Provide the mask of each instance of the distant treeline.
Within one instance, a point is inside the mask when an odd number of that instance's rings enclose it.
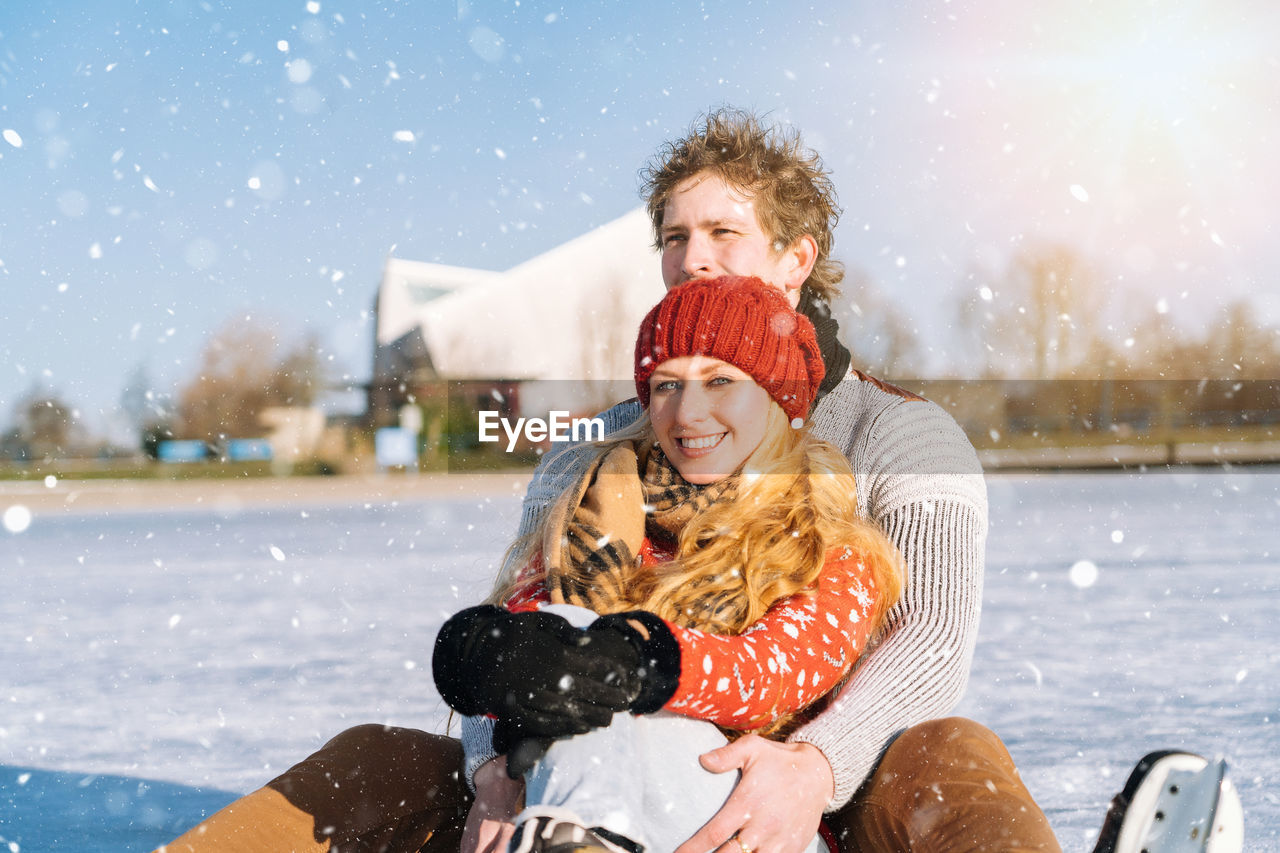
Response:
[[[904,386],[946,407],[979,446],[996,446],[1021,436],[1034,436],[1052,443],[1082,438],[1107,439],[1137,437],[1160,441],[1177,432],[1214,430],[1228,433],[1266,427],[1280,436],[1280,380],[1154,380],[1110,379],[1106,380],[928,380],[903,382]]]

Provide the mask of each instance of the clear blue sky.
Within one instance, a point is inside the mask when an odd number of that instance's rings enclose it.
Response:
[[[1279,255],[1268,188],[1280,185],[1274,152],[1280,149],[1280,6],[1268,0],[945,0],[814,5],[753,2],[573,3],[217,0],[0,2],[0,429],[11,423],[14,401],[38,384],[76,405],[90,424],[107,421],[130,371],[143,362],[164,390],[188,380],[209,333],[241,312],[276,321],[287,336],[314,329],[355,380],[369,376],[374,292],[385,256],[504,269],[633,208],[639,165],[702,110],[729,102],[799,126],[832,167],[845,211],[836,252],[919,318],[925,338],[946,339],[949,303],[975,262],[998,266],[1020,245],[1040,240],[1065,242],[1092,257],[1137,301],[1203,313],[1235,295],[1251,295],[1267,317],[1280,317]]]

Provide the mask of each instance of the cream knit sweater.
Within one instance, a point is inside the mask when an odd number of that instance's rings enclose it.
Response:
[[[973,448],[953,419],[934,403],[907,398],[853,373],[819,401],[811,422],[815,435],[837,446],[847,456],[855,473],[860,514],[878,524],[903,553],[907,569],[902,598],[889,614],[886,624],[833,705],[789,739],[813,744],[827,757],[834,774],[836,792],[826,808],[830,811],[845,805],[873,768],[887,745],[898,733],[915,724],[947,714],[960,701],[968,676],[980,615],[988,504],[981,468]],[[543,458],[524,498],[519,536],[533,529],[557,497],[577,479],[584,455],[571,444]],[[462,722],[468,781],[478,766],[493,757],[490,720],[468,717]],[[642,409],[633,401],[615,406],[603,415],[608,433],[631,423]]]

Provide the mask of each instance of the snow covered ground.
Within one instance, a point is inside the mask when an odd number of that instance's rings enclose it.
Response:
[[[146,851],[242,793],[255,788],[347,726],[370,720],[432,728],[443,724],[444,711],[429,681],[429,645],[442,618],[482,594],[514,526],[519,501],[506,495],[369,505],[292,507],[245,512],[182,509],[59,517],[37,515],[21,533],[0,529],[0,851]],[[1228,757],[1245,806],[1247,850],[1280,852],[1280,607],[1280,470],[1255,468],[1126,474],[993,475],[989,479],[992,522],[982,630],[969,691],[958,712],[981,719],[1002,735],[1068,851],[1088,849],[1108,801],[1134,761],[1150,748],[1179,746]]]

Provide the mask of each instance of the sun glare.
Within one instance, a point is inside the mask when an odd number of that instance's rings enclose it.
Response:
[[[1072,13],[1054,17],[1022,9],[1020,47],[1005,52],[997,71],[1003,107],[1013,154],[996,175],[1022,215],[1079,242],[1085,251],[1115,251],[1145,257],[1216,250],[1244,240],[1269,215],[1260,206],[1257,186],[1276,177],[1267,142],[1276,136],[1274,50],[1263,40],[1267,27],[1227,4],[1114,1],[1071,5]],[[1019,29],[1006,30],[1012,43]]]
[[[1112,157],[1124,159],[1121,168],[1137,170],[1131,177],[1178,182],[1202,199],[1227,189],[1235,171],[1231,166],[1247,156],[1249,131],[1258,105],[1249,105],[1246,96],[1256,73],[1238,51],[1240,39],[1252,37],[1245,33],[1226,33],[1223,27],[1239,23],[1215,18],[1207,11],[1202,15],[1165,16],[1130,22],[1131,29],[1117,28],[1096,42],[1096,50],[1084,53],[1076,80],[1082,107],[1089,115],[1096,138],[1088,141],[1094,145],[1113,146]]]
[[[1098,54],[1085,60],[1097,84],[1103,88],[1100,98],[1116,121],[1149,116],[1162,120],[1170,127],[1181,125],[1212,109],[1215,82],[1224,70],[1229,60],[1202,30],[1189,28],[1184,20],[1157,21],[1136,33],[1116,33],[1127,37],[1100,43]]]
[[[1273,242],[1271,201],[1261,189],[1280,180],[1273,152],[1280,138],[1280,59],[1271,36],[1280,20],[1280,7],[1251,0],[1050,0],[1032,4],[1001,0],[973,0],[972,14],[957,27],[947,53],[935,66],[954,74],[953,122],[945,146],[965,168],[956,184],[964,189],[966,221],[978,223],[982,251],[996,259],[1020,245],[1061,244],[1096,262],[1117,288],[1176,313],[1212,312],[1213,302],[1245,287],[1260,246]],[[946,95],[946,71],[938,72]]]

